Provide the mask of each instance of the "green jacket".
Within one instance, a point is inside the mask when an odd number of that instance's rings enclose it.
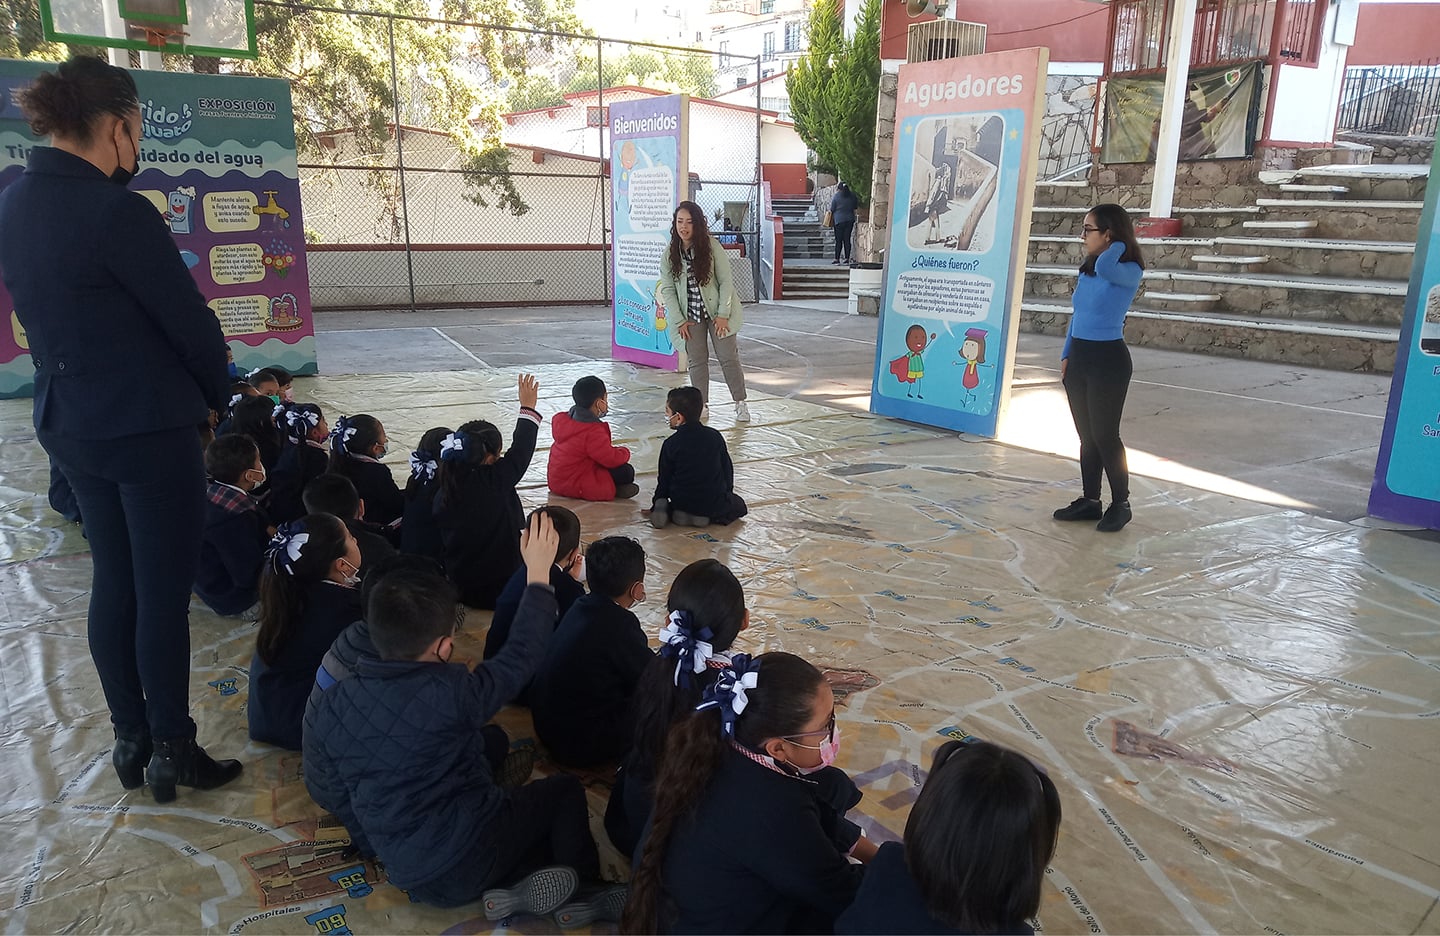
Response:
[[[712,318],[728,318],[730,333],[739,333],[743,320],[742,307],[734,286],[728,251],[711,235],[710,242],[714,268],[709,282],[701,284],[700,289],[706,312]],[[673,346],[681,347],[683,343],[678,334],[679,325],[687,320],[688,298],[688,264],[683,259],[679,278],[669,275],[668,252],[661,258],[661,273],[657,284],[656,297],[666,311],[667,325]]]

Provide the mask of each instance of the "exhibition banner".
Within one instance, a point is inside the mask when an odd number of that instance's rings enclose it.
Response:
[[[898,86],[890,241],[871,403],[873,413],[993,437],[1008,403],[1044,101],[1048,51],[1027,49],[900,66]]]
[[[128,188],[148,198],[167,223],[177,248],[218,320],[240,371],[276,364],[300,375],[317,372],[289,83],[284,80],[132,70],[140,97],[143,128],[139,173]],[[31,147],[46,142],[32,135],[13,95],[53,64],[0,60],[0,190],[22,174]],[[0,309],[10,322],[0,335],[0,397],[29,396],[34,390],[28,345],[8,294],[0,284]]]
[[[1178,160],[1185,161],[1225,158],[1241,158],[1253,155],[1257,129],[1262,78],[1262,64],[1256,63],[1191,71],[1183,107]],[[1101,163],[1151,163],[1155,161],[1166,76],[1162,73],[1110,78],[1105,82],[1103,133]]]
[[[1440,182],[1432,175],[1429,182],[1401,330],[1392,385],[1369,504],[1369,513],[1381,518],[1440,530],[1440,209]]]
[[[685,198],[688,181],[687,139],[689,95],[671,95],[615,103],[608,106],[611,192],[614,215],[612,227],[612,355],[614,359],[675,371],[682,366],[681,356],[670,340],[666,313],[656,295],[662,260],[668,246],[672,217],[679,202]]]

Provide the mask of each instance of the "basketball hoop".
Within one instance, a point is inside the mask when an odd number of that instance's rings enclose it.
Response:
[[[145,42],[160,52],[170,48],[172,39],[179,37],[179,41],[175,44],[183,48],[184,44],[183,38],[187,35],[184,29],[168,24],[160,24],[148,25],[136,24],[136,28],[140,29],[144,34]]]

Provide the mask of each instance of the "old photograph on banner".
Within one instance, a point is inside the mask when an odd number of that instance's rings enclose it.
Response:
[[[898,83],[891,230],[871,404],[872,412],[985,436],[994,436],[1008,400],[1032,196],[1047,63],[1046,49],[1028,49],[901,66]]]
[[[1263,75],[1259,62],[1240,65],[1191,71],[1183,105],[1179,159],[1183,161],[1253,156]],[[1101,161],[1107,163],[1154,163],[1165,84],[1165,73],[1110,78],[1105,84],[1103,134]]]
[[[168,226],[180,254],[219,321],[237,365],[243,372],[272,364],[302,375],[317,372],[290,89],[284,80],[132,70],[141,103],[143,133],[138,174],[128,187],[151,202]],[[53,64],[0,60],[0,190],[20,176],[32,146],[45,142],[32,135],[12,95]],[[0,397],[29,396],[34,390],[28,345],[9,296],[0,285],[0,309],[10,322],[0,335]]]
[[[608,106],[611,190],[614,215],[612,227],[613,316],[612,355],[614,359],[675,371],[681,367],[680,355],[670,338],[668,315],[656,295],[662,260],[668,247],[672,218],[688,180],[687,138],[689,97],[685,94],[613,103]]]
[[[1440,183],[1433,174],[1430,178],[1402,324],[1398,351],[1368,513],[1386,519],[1440,530],[1440,203]]]

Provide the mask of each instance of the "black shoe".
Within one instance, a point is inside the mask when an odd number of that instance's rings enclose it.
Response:
[[[515,790],[525,785],[529,780],[536,762],[536,750],[532,745],[517,748],[509,752],[494,773],[495,783],[503,790]]]
[[[138,789],[144,785],[144,770],[153,753],[153,745],[148,730],[136,731],[122,731],[116,727],[115,732],[115,743],[112,753],[112,763],[124,789],[129,790]]]
[[[182,741],[155,741],[153,755],[146,770],[146,779],[157,803],[166,803],[175,800],[177,785],[204,790],[215,789],[241,776],[243,765],[237,760],[215,761],[192,739]]]
[[[705,527],[709,525],[711,521],[709,517],[700,515],[692,515],[680,510],[673,510],[670,518],[678,525],[694,527]]]
[[[638,485],[631,483],[629,484],[624,484],[616,486],[616,499],[628,499],[639,495],[640,489]]]
[[[650,517],[651,526],[657,529],[662,529],[667,526],[670,520],[670,516],[669,503],[667,498],[656,498],[652,506]]]
[[[1106,511],[1096,527],[1099,532],[1113,532],[1118,531],[1128,524],[1132,518],[1132,511],[1128,501],[1114,502]]]
[[[1100,500],[1082,497],[1074,500],[1068,506],[1058,509],[1053,512],[1054,519],[1062,521],[1097,520],[1104,514]]]
[[[620,922],[629,889],[624,883],[586,888],[555,912],[554,919],[559,927],[568,929],[585,926],[597,921]]]
[[[508,888],[498,888],[485,891],[483,895],[483,912],[487,920],[498,921],[517,914],[540,915],[550,914],[570,900],[579,886],[578,874],[571,867],[555,866],[535,871]]]

